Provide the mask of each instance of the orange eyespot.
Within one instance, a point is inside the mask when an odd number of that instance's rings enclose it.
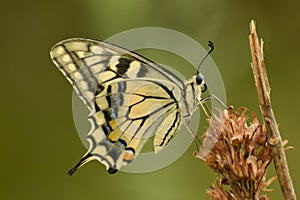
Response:
[[[135,153],[131,150],[126,150],[124,153],[123,158],[123,162],[125,162],[130,163],[134,158]]]

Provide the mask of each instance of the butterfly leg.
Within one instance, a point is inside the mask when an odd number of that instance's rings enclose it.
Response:
[[[215,95],[214,94],[210,94],[210,95],[200,100],[200,104],[203,103],[204,103],[213,99],[214,100],[215,100],[219,103],[225,108],[228,109],[228,106],[220,99]]]

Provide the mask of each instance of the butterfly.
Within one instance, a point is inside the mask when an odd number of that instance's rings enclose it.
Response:
[[[90,39],[78,38],[71,38],[58,43],[50,51],[51,59],[72,85],[78,95],[90,111],[88,118],[91,128],[87,136],[89,143],[89,149],[79,162],[67,173],[71,175],[80,167],[92,160],[96,160],[105,165],[108,173],[113,174],[133,161],[146,141],[153,136],[153,152],[160,152],[171,140],[184,121],[189,120],[201,101],[201,95],[207,88],[202,75],[198,72],[188,80],[184,81],[172,72],[152,61],[134,52],[110,43]],[[210,50],[202,61],[213,51],[213,43],[209,42]]]

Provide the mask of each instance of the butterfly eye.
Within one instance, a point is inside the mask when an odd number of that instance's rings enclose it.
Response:
[[[196,77],[196,82],[199,86],[203,81],[203,78],[201,74],[198,74]]]

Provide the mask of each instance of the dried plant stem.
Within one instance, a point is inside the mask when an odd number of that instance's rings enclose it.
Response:
[[[266,71],[265,66],[263,55],[263,43],[261,40],[261,45],[258,38],[254,21],[252,20],[250,24],[250,29],[251,33],[249,37],[252,57],[252,69],[254,74],[255,82],[257,88],[260,104],[260,108],[262,113],[265,126],[266,130],[268,134],[268,141],[271,146],[271,151],[276,171],[280,184],[283,195],[286,200],[295,200],[296,198],[291,178],[289,172],[285,154],[281,138],[272,108],[271,104],[270,95],[270,88]]]

